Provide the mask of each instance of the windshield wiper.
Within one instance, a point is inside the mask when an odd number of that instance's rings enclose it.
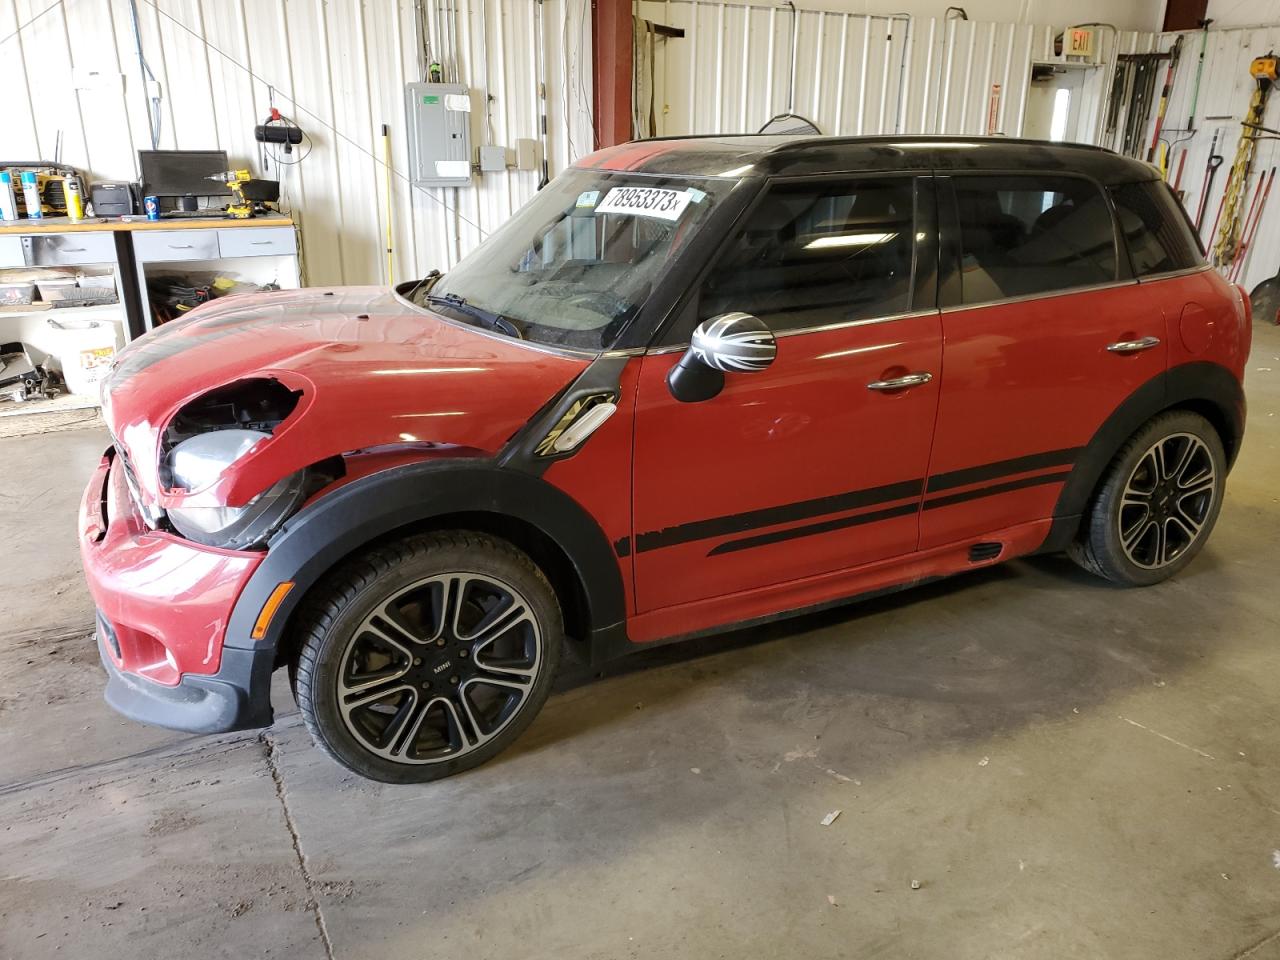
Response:
[[[449,293],[440,295],[428,294],[423,298],[430,303],[441,303],[478,320],[487,327],[518,339],[524,339],[523,330],[510,318],[469,303],[461,296]]]

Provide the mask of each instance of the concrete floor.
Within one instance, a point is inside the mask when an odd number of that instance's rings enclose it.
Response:
[[[483,769],[433,786],[393,788],[352,778],[312,749],[283,687],[278,723],[264,734],[195,738],[127,723],[105,708],[72,529],[81,483],[104,443],[100,430],[0,440],[0,591],[7,612],[0,638],[0,957],[572,957],[1145,958],[1280,958],[1280,362],[1280,329],[1259,326],[1249,371],[1250,431],[1216,532],[1202,556],[1176,581],[1150,590],[1114,590],[1056,557],[1019,562],[885,600],[639,657],[599,679],[569,676],[520,745]]]

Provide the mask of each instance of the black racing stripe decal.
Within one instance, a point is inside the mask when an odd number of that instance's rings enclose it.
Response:
[[[634,548],[637,553],[714,537],[740,533],[756,528],[781,524],[918,496],[923,492],[923,479],[916,479],[873,488],[847,492],[814,499],[696,521],[636,535]]]
[[[624,558],[629,556],[631,552],[631,541],[629,536],[625,536],[616,541],[614,545],[616,553],[619,558]]]
[[[1038,485],[1057,483],[1065,481],[1070,475],[1070,471],[1028,477],[990,486],[925,500],[923,509],[928,510],[960,503]]]
[[[915,513],[919,508],[919,500],[885,509],[833,519],[725,542],[714,547],[708,553],[708,557],[772,544],[796,538],[815,535],[864,524],[876,522]]]
[[[987,481],[1003,476],[1056,466],[1072,465],[1084,448],[1076,447],[1045,452],[962,469],[932,476],[928,479],[927,490],[931,492]]]

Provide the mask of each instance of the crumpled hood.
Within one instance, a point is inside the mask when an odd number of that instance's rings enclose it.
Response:
[[[217,300],[138,339],[121,353],[103,388],[103,412],[114,438],[126,448],[142,498],[165,507],[181,501],[184,494],[162,491],[157,474],[163,430],[176,411],[213,388],[249,378],[273,378],[302,394],[297,407],[276,432],[240,461],[218,499],[239,506],[285,475],[333,455],[384,444],[430,442],[492,454],[546,402],[585,368],[590,359],[558,355],[452,322],[409,304],[382,287],[354,287],[265,293]]]

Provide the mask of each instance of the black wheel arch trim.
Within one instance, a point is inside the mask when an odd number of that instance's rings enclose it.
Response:
[[[595,636],[625,627],[625,598],[621,572],[610,542],[591,515],[569,495],[539,477],[517,470],[499,468],[493,461],[425,461],[401,466],[357,480],[317,500],[289,521],[273,539],[264,560],[248,581],[234,608],[226,632],[226,648],[278,649],[290,618],[313,585],[336,564],[368,544],[401,528],[451,515],[478,512],[514,518],[537,529],[561,549],[583,587],[592,637],[574,638],[594,645]],[[257,617],[275,587],[286,580],[296,583],[272,619],[265,637],[255,641],[250,637]]]
[[[1054,510],[1054,524],[1040,552],[1063,550],[1075,537],[1080,521],[1087,512],[1089,502],[1104,474],[1125,442],[1153,417],[1169,409],[1181,407],[1200,408],[1212,413],[1210,420],[1219,431],[1227,457],[1228,471],[1233,465],[1243,439],[1246,405],[1242,385],[1230,371],[1218,364],[1206,361],[1194,361],[1171,368],[1147,381],[1131,393],[1099,428],[1078,458],[1060,494]]]

